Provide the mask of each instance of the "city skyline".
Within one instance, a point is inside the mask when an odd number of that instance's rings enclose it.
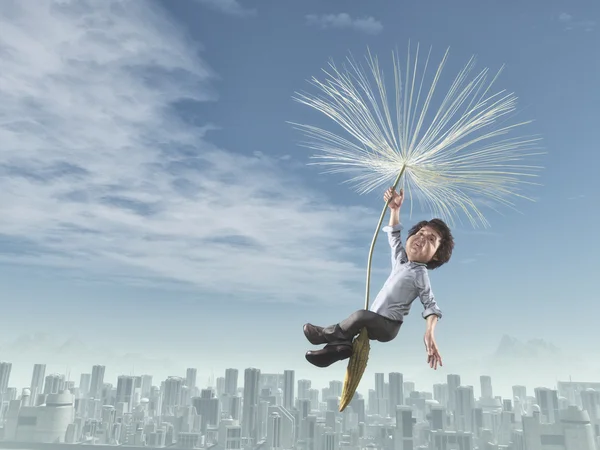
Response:
[[[375,385],[365,396],[357,392],[346,410],[338,412],[343,381],[331,380],[327,386],[319,389],[308,379],[299,378],[293,370],[267,374],[257,368],[227,369],[205,387],[197,381],[197,368],[187,368],[184,374],[158,379],[151,374],[135,376],[119,375],[115,384],[105,377],[106,366],[94,365],[76,381],[68,381],[64,374],[48,374],[44,363],[33,366],[30,386],[19,392],[8,386],[12,364],[0,361],[0,443],[52,443],[116,445],[139,447],[156,447],[230,449],[265,448],[271,450],[310,448],[317,450],[334,450],[339,447],[408,450],[416,448],[443,450],[450,444],[458,444],[458,450],[544,450],[556,447],[581,450],[595,450],[600,442],[600,382],[559,381],[554,388],[513,385],[507,398],[496,393],[492,376],[480,375],[478,387],[464,383],[460,374],[448,374],[444,382],[435,384],[426,390],[417,390],[414,383],[399,372],[375,374]]]
[[[518,381],[529,388],[540,386],[551,388],[561,379],[582,382],[587,380],[600,379],[600,372],[595,365],[589,366],[585,373],[577,369],[586,366],[576,365],[582,361],[570,359],[550,344],[542,341],[520,342],[508,336],[504,337],[486,365],[468,361],[456,365],[451,369],[446,368],[433,371],[426,366],[415,365],[407,369],[406,365],[398,364],[386,365],[392,369],[382,369],[381,359],[383,355],[379,352],[374,353],[375,362],[371,362],[358,389],[359,394],[375,387],[373,373],[403,372],[407,379],[412,379],[418,389],[441,382],[451,373],[458,373],[470,384],[477,384],[480,374],[485,373],[495,379],[496,389],[501,395],[506,395]],[[64,353],[63,358],[75,358],[59,364],[52,362],[53,357],[43,353],[31,354],[28,359],[38,360],[38,363],[16,363],[6,360],[4,351],[2,361],[11,363],[12,381],[18,380],[14,386],[21,388],[29,386],[30,371],[29,367],[43,361],[49,372],[65,374],[69,380],[76,381],[89,365],[100,365],[109,369],[104,375],[108,379],[116,379],[120,375],[139,376],[150,371],[164,378],[185,372],[185,367],[191,366],[192,358],[181,359],[175,364],[168,365],[166,360],[156,360],[151,364],[152,360],[135,360],[139,355],[123,355],[122,357],[104,358],[94,361],[97,356],[84,350],[79,356],[80,362],[74,354]],[[265,366],[258,364],[231,364],[224,361],[220,366],[205,367],[201,361],[195,370],[199,380],[215,379],[217,373],[233,368],[243,371],[246,367],[255,367],[261,369],[263,373],[282,373],[286,370],[291,370],[305,378],[309,378],[325,386],[332,380],[343,380],[346,368],[345,364],[341,363],[326,369],[319,369],[304,363],[298,363],[281,370],[281,364],[277,363]],[[129,360],[129,365],[123,365],[124,360]]]

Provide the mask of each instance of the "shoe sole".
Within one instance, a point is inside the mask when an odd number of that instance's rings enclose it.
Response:
[[[334,363],[348,358],[352,355],[352,348],[346,348],[327,352],[318,353],[314,352],[307,352],[305,356],[306,360],[313,365],[322,368],[328,367]]]

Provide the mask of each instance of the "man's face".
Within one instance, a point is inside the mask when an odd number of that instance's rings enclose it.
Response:
[[[425,226],[407,240],[406,247],[406,252],[409,260],[415,262],[428,263],[432,260],[440,245],[441,241],[441,236],[437,230],[429,226]]]

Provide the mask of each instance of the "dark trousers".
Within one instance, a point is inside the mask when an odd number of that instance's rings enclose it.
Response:
[[[333,344],[337,345],[344,344],[351,345],[354,337],[359,333],[361,329],[366,328],[368,333],[369,339],[381,342],[387,342],[393,340],[397,335],[403,322],[390,319],[368,310],[363,309],[355,312],[338,324],[332,325],[324,328],[322,333],[328,344]]]

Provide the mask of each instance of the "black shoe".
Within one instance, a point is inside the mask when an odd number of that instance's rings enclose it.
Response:
[[[346,344],[331,344],[324,347],[323,349],[315,351],[308,351],[305,356],[308,362],[318,367],[322,368],[327,367],[336,362],[349,358],[353,353],[352,345]]]
[[[303,326],[303,330],[306,337],[309,342],[314,345],[320,345],[328,343],[322,333],[324,327],[315,326],[309,323],[308,323]]]

